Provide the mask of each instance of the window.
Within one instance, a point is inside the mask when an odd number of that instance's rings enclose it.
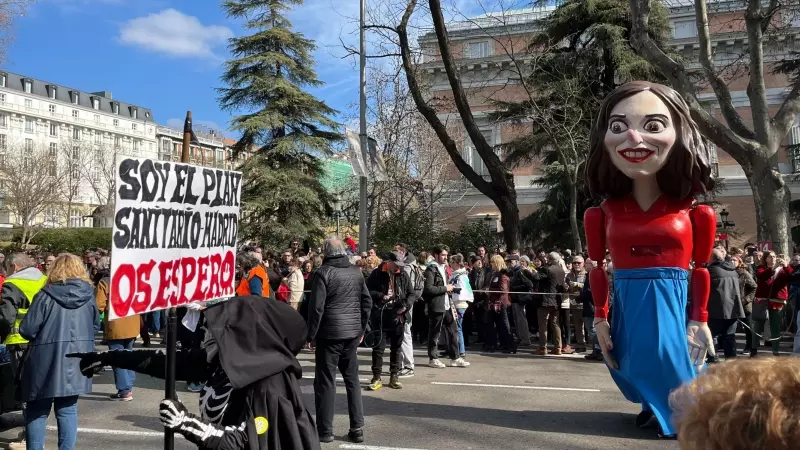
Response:
[[[6,128],[8,125],[8,116],[5,114],[0,114],[0,127]]]
[[[95,132],[94,135],[94,140],[95,144],[101,144],[101,135],[99,132]]]
[[[80,167],[78,163],[74,161],[71,165],[71,177],[74,179],[79,179],[80,177]],[[73,186],[73,191],[72,193],[73,197],[77,195],[77,186]]]
[[[72,103],[76,105],[80,104],[79,103],[79,93],[74,91],[72,93]]]
[[[672,22],[672,35],[673,39],[677,39],[692,38],[697,36],[697,29],[695,21],[691,20],[687,21],[678,21]]]
[[[32,82],[29,80],[24,80],[24,91],[29,94],[32,93]]]
[[[119,120],[117,119],[113,119],[113,124],[115,127],[119,127]]]
[[[32,133],[34,132],[35,127],[35,123],[33,119],[25,117],[25,132]]]
[[[25,99],[24,101],[25,107],[29,109],[33,108],[33,104],[31,99]]]
[[[49,85],[49,98],[54,99],[56,99],[56,93],[57,95],[56,87],[51,85],[50,87]]]
[[[132,129],[134,132],[137,131],[137,124],[135,123],[132,124]]]
[[[138,112],[136,108],[132,107],[131,108],[131,116],[133,119],[137,119],[138,117]]]
[[[76,145],[73,145],[71,157],[73,161],[78,161],[80,158],[80,146]]]
[[[56,136],[58,135],[58,131],[59,125],[55,123],[50,123],[50,136]]]
[[[33,151],[34,146],[33,143],[34,143],[33,139],[27,138],[25,140],[25,149],[28,153],[29,152]]]
[[[100,123],[100,115],[95,114],[94,116],[94,120],[96,123]]]
[[[117,136],[117,137],[114,138],[114,146],[116,150],[120,150],[119,149],[121,145],[121,138]]]
[[[0,103],[5,103],[6,101],[6,97],[5,93],[0,93]]]
[[[57,175],[57,164],[55,161],[51,161],[48,167],[48,175],[52,177],[56,177]]]
[[[113,111],[115,114],[119,114],[119,103],[113,103]]]
[[[4,134],[0,134],[0,150],[6,150],[7,146],[7,136]]]
[[[56,113],[56,106],[51,104],[51,105],[48,106],[48,109],[51,115],[55,115]]]
[[[92,105],[93,109],[98,110],[100,109],[100,100],[97,98],[93,98],[92,101]]]
[[[464,160],[475,170],[477,174],[484,177],[488,176],[488,171],[482,159],[472,143],[468,142],[464,152]],[[492,130],[481,130],[481,133],[486,141],[490,146],[494,146],[493,134]],[[499,150],[495,149],[495,154],[497,154]]]
[[[138,155],[139,147],[139,142],[135,140],[133,141],[132,142],[132,155]]]
[[[96,168],[92,168],[90,175],[91,180],[96,183],[100,182],[100,173],[98,169]]]
[[[57,148],[58,144],[54,142],[49,144],[49,156],[53,158],[57,157]]]
[[[7,85],[7,74],[3,73],[4,74],[0,74],[0,87],[6,87]]]
[[[464,48],[464,58],[485,58],[491,56],[492,52],[491,41],[482,41],[480,42],[471,42],[466,44]]]
[[[78,119],[79,117],[79,111],[77,110],[72,110],[72,116],[74,119]]]
[[[76,140],[81,140],[81,131],[79,128],[75,127],[73,127],[73,139]]]

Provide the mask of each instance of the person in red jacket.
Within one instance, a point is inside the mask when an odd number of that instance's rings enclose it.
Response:
[[[768,251],[763,253],[760,265],[756,268],[756,278],[757,286],[752,317],[755,332],[761,335],[764,330],[766,320],[769,320],[773,354],[778,356],[779,350],[780,336],[782,317],[782,311],[788,297],[787,285],[793,270],[782,258],[777,258],[775,252]],[[755,358],[759,344],[759,337],[754,335],[750,356]]]
[[[354,240],[349,232],[346,232],[344,241],[347,246],[354,255],[357,251],[357,244],[355,240]]]

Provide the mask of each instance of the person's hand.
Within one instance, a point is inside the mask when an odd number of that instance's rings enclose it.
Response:
[[[363,343],[364,339],[364,335],[363,334],[360,338],[359,344]]]
[[[397,315],[401,315],[405,313],[407,310],[407,308],[405,307],[401,307],[401,308],[397,310]]]
[[[64,355],[68,358],[76,358],[80,359],[79,367],[82,374],[86,377],[91,378],[96,374],[102,371],[106,365],[104,361],[105,353],[88,352],[90,353],[72,353]]]
[[[706,322],[689,321],[687,328],[687,338],[690,358],[695,368],[699,370],[705,364],[706,355],[715,356],[715,351],[712,334]]]
[[[384,294],[382,298],[383,300],[385,302],[391,299],[391,296],[387,294],[385,296]]]
[[[163,426],[168,429],[175,430],[179,430],[183,424],[184,421],[187,417],[188,411],[180,401],[176,400],[165,399],[160,402],[159,409],[160,419]]]
[[[777,258],[776,263],[777,266],[782,267],[786,267],[786,262],[785,260],[781,258]]]
[[[454,286],[451,284],[446,285],[447,293],[452,293]]]
[[[618,365],[613,359],[610,352],[613,348],[613,344],[610,332],[610,325],[606,319],[596,318],[594,321],[594,325],[598,341],[600,347],[605,361],[610,368],[617,369]]]

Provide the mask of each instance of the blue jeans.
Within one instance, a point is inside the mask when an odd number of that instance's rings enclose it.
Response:
[[[160,332],[161,324],[161,311],[154,311],[148,314],[148,330],[152,333],[156,333]]]
[[[123,369],[114,367],[113,370],[116,387],[119,395],[126,395],[132,391],[133,386],[135,379],[135,372],[131,370]],[[109,351],[132,351],[135,338],[128,338],[130,339],[110,340],[108,342]]]
[[[457,308],[458,317],[457,321],[457,325],[459,344],[458,342],[459,355],[465,354],[465,348],[463,332],[463,317],[467,308]]]
[[[25,432],[28,450],[43,450],[45,441],[47,421],[52,406],[54,406],[58,430],[58,450],[73,450],[75,446],[78,423],[77,405],[79,396],[45,398],[27,402],[24,414],[26,427]]]

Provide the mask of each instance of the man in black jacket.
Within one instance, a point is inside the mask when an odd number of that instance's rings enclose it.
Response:
[[[372,330],[370,334],[376,336],[374,343],[367,341],[367,345],[372,345],[372,370],[373,376],[368,389],[374,391],[382,387],[381,376],[385,349],[388,340],[390,347],[390,380],[389,387],[393,389],[401,389],[402,385],[399,381],[399,374],[401,362],[401,350],[404,334],[404,326],[411,318],[411,310],[416,298],[410,277],[404,269],[405,265],[405,254],[395,251],[390,254],[388,259],[372,272],[368,279],[367,284],[373,303],[370,321]]]
[[[526,308],[533,303],[532,294],[518,294],[510,294],[513,314],[517,337],[521,346],[527,347],[531,346],[531,339],[526,312]],[[532,292],[534,286],[534,282],[530,277],[526,277],[523,273],[525,270],[531,272],[529,267],[530,263],[530,259],[526,256],[517,257],[516,255],[509,255],[510,262],[509,267],[516,262],[515,258],[519,259],[519,265],[511,270],[511,277],[510,288],[512,292]]]
[[[717,338],[724,350],[725,359],[736,358],[736,346],[735,333],[738,324],[737,320],[745,317],[740,291],[738,274],[733,263],[725,261],[726,253],[724,249],[716,248],[712,250],[711,262],[707,267],[710,277],[711,289],[707,307],[708,315],[708,324],[713,336]],[[719,362],[718,356],[709,356],[709,362]]]
[[[335,369],[339,368],[346,387],[350,420],[350,430],[348,436],[353,442],[363,442],[363,409],[358,372],[357,348],[364,335],[372,306],[372,300],[360,270],[350,264],[344,242],[336,237],[325,240],[324,249],[325,261],[312,277],[308,314],[308,340],[316,343],[315,356],[315,378],[314,382],[317,428],[321,442],[333,442],[333,421],[335,397]]]
[[[547,355],[547,341],[548,323],[553,336],[555,345],[551,353],[557,355],[562,354],[562,348],[561,331],[559,325],[559,306],[562,301],[562,295],[566,274],[561,265],[561,257],[557,252],[552,252],[547,255],[547,265],[534,272],[522,272],[532,280],[538,282],[539,290],[542,295],[542,303],[537,312],[539,323],[539,336],[540,344],[536,354]]]
[[[438,342],[443,329],[446,334],[448,355],[451,361],[450,367],[469,367],[469,363],[459,356],[458,343],[458,333],[455,310],[450,300],[450,294],[453,290],[453,285],[448,283],[448,264],[449,247],[442,245],[436,245],[433,250],[434,262],[430,263],[426,269],[423,296],[428,308],[429,328],[428,354],[429,358],[429,366],[433,368],[445,368],[444,364],[440,362],[436,354],[438,350]]]

